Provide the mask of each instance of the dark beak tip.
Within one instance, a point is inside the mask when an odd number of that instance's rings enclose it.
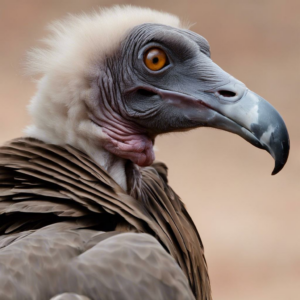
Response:
[[[288,141],[288,143],[284,144],[285,145],[284,150],[281,154],[281,158],[277,159],[275,157],[275,164],[274,168],[272,172],[272,175],[275,175],[279,173],[283,168],[285,166],[288,159],[290,146]]]
[[[272,176],[278,174],[283,168],[285,164],[279,163],[277,162],[276,161],[275,166],[271,174]]]

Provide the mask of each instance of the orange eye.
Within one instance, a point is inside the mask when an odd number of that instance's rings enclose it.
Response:
[[[167,63],[167,57],[164,51],[158,48],[151,48],[145,53],[144,58],[144,62],[147,67],[148,68],[153,71],[157,71],[163,68]]]

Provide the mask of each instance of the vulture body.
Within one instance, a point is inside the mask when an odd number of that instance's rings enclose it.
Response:
[[[151,293],[147,295],[147,299],[194,299],[187,280],[196,294],[210,298],[209,280],[201,240],[193,223],[179,198],[167,184],[167,167],[163,164],[157,163],[150,167],[139,169],[135,166],[128,166],[130,186],[130,193],[125,193],[120,187],[107,173],[84,154],[70,146],[62,147],[47,144],[34,139],[24,138],[15,140],[0,148],[0,181],[1,199],[0,205],[1,235],[0,240],[1,278],[0,299],[49,299],[56,294],[66,292],[73,292],[86,295],[92,299],[140,299],[145,297],[144,293],[145,289],[151,289]],[[23,278],[24,274],[31,274],[27,279]],[[182,267],[183,273],[174,260]]]
[[[275,160],[274,175],[282,169],[288,158],[289,138],[285,124],[275,109],[261,97],[247,89],[245,85],[224,71],[211,61],[209,43],[202,37],[184,27],[177,17],[147,9],[131,7],[115,7],[92,15],[72,16],[51,26],[52,36],[45,40],[47,48],[31,51],[28,67],[32,73],[42,75],[37,92],[29,107],[33,122],[26,130],[26,136],[8,142],[0,148],[0,299],[66,299],[157,299],[187,299],[212,300],[209,280],[202,242],[195,226],[180,199],[168,185],[167,168],[163,163],[154,162],[154,143],[156,135],[207,126],[232,132],[239,135],[255,146],[267,150]]]

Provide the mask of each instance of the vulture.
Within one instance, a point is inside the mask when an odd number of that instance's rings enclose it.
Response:
[[[30,51],[27,70],[33,75],[39,76],[37,91],[29,106],[32,123],[26,128],[24,136],[5,143],[0,149],[0,299],[43,300],[88,300],[147,299],[212,300],[210,283],[203,245],[197,230],[182,201],[169,185],[166,165],[155,161],[154,141],[159,134],[184,131],[200,127],[210,127],[231,132],[240,136],[253,145],[269,152],[275,161],[274,174],[278,173],[286,163],[289,151],[289,137],[285,124],[278,112],[264,99],[247,88],[243,83],[227,73],[212,61],[207,40],[189,29],[176,16],[148,9],[129,6],[118,6],[87,14],[68,17],[49,26],[51,34],[44,41],[44,47]]]

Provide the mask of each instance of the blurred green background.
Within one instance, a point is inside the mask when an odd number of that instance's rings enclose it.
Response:
[[[155,1],[53,0],[49,1],[33,0],[20,1],[12,0],[0,0],[0,143],[22,135],[22,131],[30,121],[25,107],[35,92],[35,82],[23,76],[22,64],[27,50],[39,44],[38,40],[45,36],[46,24],[69,13],[89,12],[94,9],[115,4],[129,4],[149,7],[178,15],[182,19],[194,24],[192,29],[210,41],[213,60],[228,72],[243,82],[251,89],[272,103],[285,120],[291,136],[291,151],[289,160],[283,171],[274,177],[270,175],[273,167],[273,161],[267,153],[255,148],[240,138],[228,133],[210,129],[198,129],[188,133],[172,134],[158,138],[157,159],[166,162],[169,167],[171,185],[183,199],[199,230],[204,243],[215,300],[248,300],[300,299],[300,124],[299,120],[300,114],[300,0],[257,0]]]

